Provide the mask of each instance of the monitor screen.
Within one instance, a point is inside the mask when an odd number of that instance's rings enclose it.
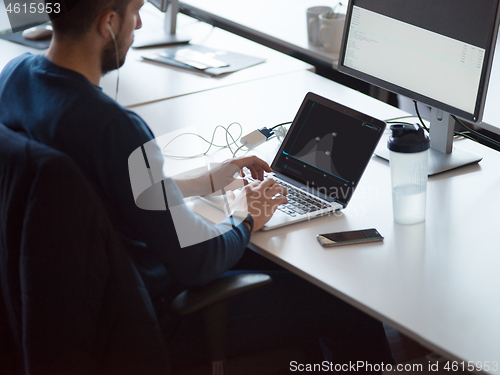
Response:
[[[272,169],[281,174],[305,185],[311,189],[324,194],[345,206],[351,197],[359,181],[386,126],[384,122],[367,115],[346,107],[315,94],[309,93],[303,102],[272,164]]]
[[[351,0],[349,4],[344,38],[339,59],[339,70],[390,91],[397,93],[473,122],[479,121],[482,116],[498,27],[499,0],[418,0]]]
[[[43,0],[32,0],[28,1],[5,1],[5,10],[9,19],[12,32],[18,32],[50,21],[47,11],[47,7]],[[50,6],[49,9],[55,11],[57,8]]]

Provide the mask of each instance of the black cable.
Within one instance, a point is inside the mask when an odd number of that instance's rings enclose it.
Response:
[[[458,118],[454,115],[450,114],[451,117],[464,128],[470,133],[471,133],[489,142],[498,147],[500,147],[500,142],[497,141],[471,128],[466,125]],[[478,140],[474,138],[469,135],[470,134],[465,134],[461,132],[454,131],[454,135],[459,136],[465,137],[474,141]],[[422,119],[421,119],[417,104],[417,103],[414,99],[414,103],[417,114],[425,130],[429,131],[427,127],[424,124]]]
[[[386,124],[400,124],[409,125],[413,125],[415,124],[407,122],[393,121],[386,121]]]
[[[477,139],[473,138],[469,133],[468,131],[462,131],[464,132],[458,131],[456,131],[454,136],[466,138],[471,140],[477,142]]]
[[[500,147],[500,142],[497,141],[469,127],[458,118],[454,115],[450,116],[457,122],[470,133],[471,133],[495,145],[495,146]]]
[[[281,123],[270,128],[269,130],[273,130],[279,127],[280,126],[287,125],[292,123],[292,121],[288,121],[288,122]]]
[[[413,100],[416,112],[417,115],[423,128],[428,132],[429,132],[429,128],[427,127],[422,119],[422,118],[418,109],[417,101]]]

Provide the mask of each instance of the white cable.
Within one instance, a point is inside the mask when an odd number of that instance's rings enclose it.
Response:
[[[407,116],[403,116],[386,119],[383,121],[386,122],[396,121],[398,120],[409,119],[413,118],[418,119],[418,116],[416,115],[405,115]],[[430,121],[428,118],[424,117],[421,117],[425,120]]]
[[[235,158],[236,157],[236,153],[244,147],[247,145],[244,143],[234,151],[232,155],[232,158]]]
[[[224,148],[228,148],[232,154],[232,158],[236,157],[237,152],[246,147],[247,151],[254,147],[242,139],[242,126],[237,122],[232,122],[227,128],[221,125],[217,125],[214,130],[210,141],[199,135],[191,132],[179,134],[171,140],[162,148],[162,152],[165,157],[184,160],[187,159],[191,159],[206,156],[212,147]],[[195,136],[209,144],[209,146],[206,151],[198,154],[186,156],[178,155],[174,155],[166,153],[166,150],[169,145],[178,138],[187,135]],[[267,139],[263,138],[267,141],[276,138],[281,141],[282,138],[286,136],[287,130],[283,125],[289,125],[288,122],[272,128],[275,134]],[[214,143],[215,134],[219,128],[224,129],[226,141],[226,145],[218,145]],[[237,124],[240,130],[239,134],[236,138],[230,133],[230,127]],[[230,145],[235,145],[239,139],[243,143],[233,151]],[[230,136],[231,142],[229,139]]]
[[[111,27],[108,23],[107,27],[110,32],[115,48],[116,59],[117,67],[117,79],[115,97],[115,101],[117,101],[117,99],[119,88],[119,75],[120,63],[119,58],[118,47],[116,39]]]
[[[228,148],[232,153],[231,145],[235,144],[241,137],[242,133],[242,129],[241,125],[237,122],[232,122],[227,128],[221,125],[217,125],[213,131],[211,140],[209,141],[203,137],[195,133],[183,133],[175,137],[171,140],[162,148],[162,152],[164,156],[171,158],[178,159],[189,159],[201,157],[207,155],[209,151],[212,147],[222,148]],[[195,136],[199,138],[210,145],[207,150],[199,154],[191,155],[187,156],[166,154],[166,150],[169,145],[178,138],[185,135],[190,135]],[[225,130],[226,145],[218,145],[214,143],[214,139],[217,131],[220,128]],[[231,133],[230,129],[233,125],[237,125],[240,130],[239,134],[235,139]],[[229,142],[228,135],[231,137],[232,142]],[[239,150],[237,150],[233,153],[235,153]]]
[[[277,138],[280,142],[286,135],[288,130],[282,125],[281,125],[277,128],[276,128],[273,130],[275,134],[271,137],[268,140],[268,141],[272,139]]]

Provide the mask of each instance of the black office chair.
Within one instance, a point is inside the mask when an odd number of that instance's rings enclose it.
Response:
[[[117,237],[98,198],[75,164],[65,155],[14,132],[0,125],[0,373],[5,374],[135,374],[170,374],[168,354],[149,296],[135,267]],[[224,357],[224,306],[226,299],[234,295],[270,282],[269,276],[247,274],[218,280],[204,287],[182,293],[174,302],[174,309],[183,315],[199,311],[207,320],[209,348],[215,371],[219,371]]]

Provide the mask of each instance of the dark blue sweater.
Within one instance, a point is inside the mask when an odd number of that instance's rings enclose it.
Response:
[[[166,292],[173,285],[187,286],[206,283],[216,278],[238,261],[247,245],[250,233],[244,224],[228,231],[228,223],[210,225],[193,213],[183,208],[185,222],[193,231],[222,234],[201,243],[181,248],[170,210],[153,211],[140,209],[135,204],[129,176],[128,159],[134,150],[154,138],[152,132],[140,117],[116,103],[79,73],[57,66],[41,55],[25,54],[11,61],[0,74],[0,121],[13,130],[25,132],[33,139],[63,152],[70,156],[81,169],[100,197],[116,229],[122,237],[150,293],[153,298]],[[172,179],[165,179],[165,186],[170,207],[172,201],[180,202],[183,197]]]

